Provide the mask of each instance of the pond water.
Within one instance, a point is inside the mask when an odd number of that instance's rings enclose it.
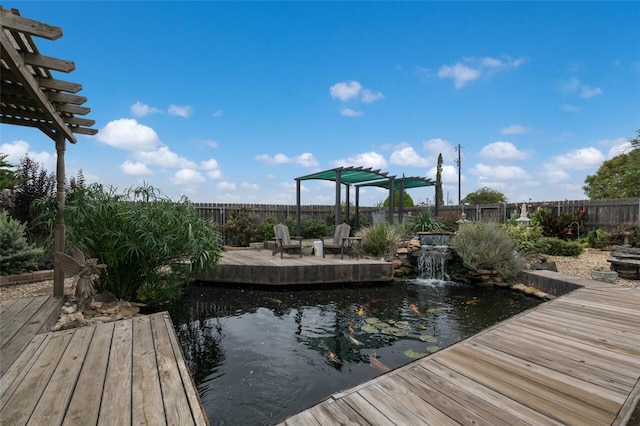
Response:
[[[169,311],[211,425],[250,425],[273,424],[319,402],[334,393],[369,380],[383,373],[386,368],[393,369],[466,338],[493,324],[540,303],[538,299],[508,290],[432,280],[414,280],[381,285],[348,285],[325,288],[267,288],[194,286],[185,297],[175,304],[159,309]]]

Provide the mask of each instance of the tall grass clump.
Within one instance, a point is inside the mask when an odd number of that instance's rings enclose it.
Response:
[[[95,184],[76,191],[74,198],[65,209],[66,235],[66,248],[77,247],[90,256],[107,265],[96,284],[97,291],[107,290],[119,298],[140,300],[149,303],[157,303],[179,297],[182,292],[199,273],[216,265],[220,256],[219,233],[204,221],[188,200],[184,198],[177,202],[171,201],[154,188],[147,185],[128,189],[124,194],[117,194],[114,189],[106,189],[101,185]]]
[[[355,235],[362,238],[362,250],[365,255],[377,258],[383,258],[387,260],[392,259],[401,241],[406,235],[406,230],[403,224],[390,224],[385,222],[370,225],[359,230]]]
[[[450,241],[450,245],[461,258],[465,267],[474,270],[482,269],[495,270],[505,281],[514,280],[525,267],[525,262],[518,250],[518,242],[496,223],[473,223],[462,226]]]
[[[414,232],[438,232],[444,230],[438,219],[431,216],[430,212],[427,210],[423,210],[416,216],[410,221],[409,225],[410,229]]]

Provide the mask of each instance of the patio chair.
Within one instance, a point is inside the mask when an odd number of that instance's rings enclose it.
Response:
[[[340,250],[341,258],[342,260],[344,256],[344,251],[348,246],[351,226],[345,223],[343,223],[336,226],[334,235],[331,240],[323,238],[323,257],[325,257],[326,249]],[[329,240],[328,242],[324,240]]]
[[[274,231],[276,243],[275,247],[272,253],[272,256],[276,254],[279,250],[281,259],[283,258],[283,252],[286,250],[298,250],[300,254],[300,257],[302,257],[302,237],[290,237],[289,229],[286,225],[282,224],[274,225]]]

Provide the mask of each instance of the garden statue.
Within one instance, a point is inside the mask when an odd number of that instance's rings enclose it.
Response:
[[[83,252],[77,248],[71,249],[71,256],[61,252],[56,252],[55,257],[59,262],[65,276],[76,276],[75,284],[75,295],[79,306],[83,309],[90,307],[95,291],[92,280],[92,274],[100,274],[100,270],[106,268],[106,264],[98,264],[96,258],[86,258]]]

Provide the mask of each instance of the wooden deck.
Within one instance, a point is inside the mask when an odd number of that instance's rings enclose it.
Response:
[[[326,400],[285,420],[281,425],[333,425],[337,424],[382,425],[450,425],[456,424],[501,425],[537,424],[544,425],[626,425],[640,399],[640,290],[584,280],[586,286],[503,322],[457,344],[383,375],[366,383],[333,395]]]
[[[48,332],[58,318],[64,299],[61,297],[43,296],[18,299],[0,302],[0,378],[16,359],[29,342],[35,335]]]
[[[197,278],[198,280],[225,283],[267,285],[329,284],[334,283],[365,283],[388,282],[393,280],[393,265],[388,262],[345,256],[342,260],[339,255],[327,254],[325,258],[314,256],[304,256],[300,259],[299,254],[286,254],[282,260],[279,254],[273,256],[271,250],[254,250],[248,249],[228,251],[223,252],[219,267]]]
[[[97,425],[167,425],[207,425],[208,421],[183,356],[168,314],[164,312],[105,324],[37,335],[31,339],[15,361],[0,378],[0,423],[8,425]],[[3,310],[1,316],[9,310]]]

